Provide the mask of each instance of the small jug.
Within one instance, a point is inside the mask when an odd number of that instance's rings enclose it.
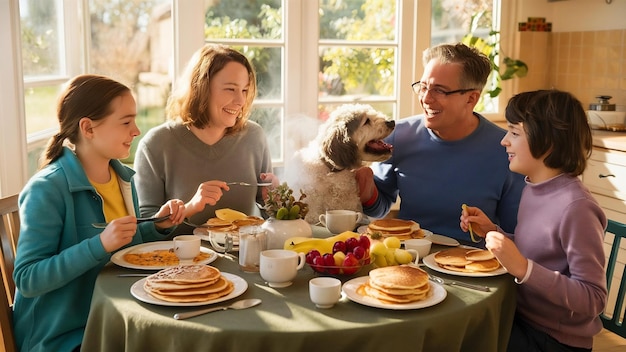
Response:
[[[265,231],[257,228],[249,232],[239,232],[239,265],[241,270],[245,272],[259,272],[260,260],[260,253],[267,248],[267,237]]]

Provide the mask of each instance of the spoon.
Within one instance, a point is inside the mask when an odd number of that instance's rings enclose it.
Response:
[[[221,310],[234,309],[236,310],[249,308],[258,305],[263,301],[260,299],[245,299],[234,302],[230,305],[226,306],[219,306],[190,312],[178,313],[174,314],[173,318],[177,320],[185,319],[212,312]]]

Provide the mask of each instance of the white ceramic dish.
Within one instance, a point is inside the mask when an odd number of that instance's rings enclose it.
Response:
[[[444,287],[436,283],[430,282],[431,290],[426,299],[410,303],[404,304],[385,303],[369,296],[363,296],[357,293],[358,287],[366,282],[369,278],[369,276],[361,276],[348,281],[342,285],[342,292],[352,301],[364,305],[377,308],[396,310],[409,310],[429,307],[437,304],[444,300],[447,295],[447,292]]]
[[[118,251],[112,255],[111,260],[114,264],[124,267],[133,269],[152,270],[160,270],[169,267],[167,265],[151,266],[138,265],[127,262],[124,258],[124,254],[131,252],[148,252],[156,250],[171,249],[173,248],[173,241],[157,241],[137,245]],[[214,261],[218,258],[218,254],[210,248],[201,247],[201,252],[209,254],[208,258],[199,262],[195,262],[192,264],[208,264]],[[187,264],[185,261],[180,264]]]
[[[449,246],[459,246],[460,244],[456,239],[449,237],[437,234],[433,234],[432,232],[424,237],[429,240],[434,244]]]
[[[424,258],[422,260],[425,265],[431,269],[439,272],[451,275],[469,277],[488,277],[501,275],[507,273],[506,269],[502,266],[494,271],[488,272],[460,272],[446,269],[439,266],[434,259],[436,253],[432,253]]]
[[[229,294],[216,299],[198,302],[171,302],[158,299],[154,297],[144,290],[144,285],[146,278],[139,280],[132,285],[130,289],[131,295],[140,301],[151,304],[166,306],[198,306],[212,304],[221,302],[235,298],[241,295],[247,290],[248,286],[247,282],[242,278],[236,275],[222,272],[222,276],[234,283],[234,290]]]

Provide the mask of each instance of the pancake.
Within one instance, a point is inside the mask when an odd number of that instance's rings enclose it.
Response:
[[[227,285],[225,289],[217,292],[201,294],[183,295],[165,295],[150,291],[146,291],[156,298],[165,301],[181,303],[198,302],[202,302],[211,300],[228,295],[234,290],[234,285],[231,281],[227,281]]]
[[[470,250],[464,248],[456,247],[438,252],[434,255],[434,259],[436,263],[442,266],[452,266],[463,267],[467,264],[471,263],[472,261],[465,258],[466,253]]]
[[[233,225],[234,224],[230,221],[224,220],[216,217],[214,218],[210,218],[206,221],[205,225],[206,225],[210,227],[229,227]]]
[[[475,272],[489,272],[499,268],[500,264],[492,253],[488,250],[476,249],[469,249],[458,247],[435,253],[434,258],[435,262],[442,268],[453,271],[470,273]]]
[[[430,287],[429,283],[427,282],[422,286],[415,289],[398,289],[380,287],[369,279],[368,284],[369,286],[380,291],[382,291],[388,294],[399,296],[408,295],[415,295],[425,293],[429,291]]]
[[[367,227],[373,230],[383,231],[387,232],[392,231],[400,232],[405,231],[409,231],[416,223],[414,221],[398,219],[378,219],[372,221]]]
[[[488,250],[477,249],[475,250],[468,250],[465,256],[465,259],[472,261],[482,261],[489,260],[495,258],[494,254]]]
[[[379,219],[371,222],[367,228],[367,233],[371,235],[379,234],[383,237],[396,237],[402,240],[414,238],[424,238],[424,233],[421,229],[418,223],[410,220],[394,219]]]
[[[139,250],[126,253],[123,255],[123,259],[128,263],[135,265],[146,266],[170,266],[179,264],[180,261],[174,252],[173,248],[168,249],[162,249],[145,252]],[[209,258],[210,254],[202,252],[192,259],[195,262],[199,262]]]
[[[371,270],[369,274],[369,280],[377,287],[383,289],[400,290],[416,290],[428,283],[428,274],[418,267],[407,265],[399,265],[391,266],[383,267]]]
[[[235,220],[231,223],[237,227],[252,226],[257,226],[263,224],[265,220],[262,218],[254,216],[248,216],[244,219]]]
[[[203,294],[214,293],[222,291],[228,288],[228,282],[224,277],[220,277],[216,282],[205,286],[197,287],[190,287],[190,285],[183,285],[171,286],[167,288],[161,288],[153,287],[151,283],[146,281],[143,288],[151,293],[156,293],[161,295],[176,296],[186,296]]]
[[[205,282],[210,281],[214,282],[218,280],[222,273],[216,267],[205,265],[182,265],[168,268],[160,271],[147,277],[146,281],[150,281],[152,283],[175,283],[180,284]]]
[[[475,261],[469,264],[465,264],[465,268],[474,272],[487,272],[495,270],[499,268],[500,264],[497,259],[494,258],[492,259],[481,261]]]
[[[377,299],[383,302],[396,304],[409,303],[425,299],[428,295],[429,289],[420,293],[412,294],[398,295],[390,294],[386,292],[374,288],[367,283],[362,285],[357,289],[357,293],[365,296],[369,296]],[[428,282],[426,285],[429,286]]]

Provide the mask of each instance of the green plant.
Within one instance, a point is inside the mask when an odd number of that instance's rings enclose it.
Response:
[[[508,80],[517,77],[525,77],[528,71],[528,67],[523,61],[506,56],[501,60],[505,67],[504,72],[501,72],[501,68],[498,63],[500,55],[500,31],[491,30],[487,39],[482,38],[475,35],[479,21],[486,11],[482,11],[473,15],[471,19],[469,33],[462,38],[461,42],[468,46],[473,47],[485,55],[490,59],[493,71],[484,90],[483,95],[487,95],[492,98],[497,97],[502,92],[501,81]]]
[[[293,195],[293,190],[289,188],[286,182],[285,182],[280,185],[268,191],[268,196],[265,201],[265,210],[269,216],[274,217],[279,220],[287,220],[304,219],[308,211],[308,204],[302,201],[307,197],[301,190],[301,195],[297,201]]]

